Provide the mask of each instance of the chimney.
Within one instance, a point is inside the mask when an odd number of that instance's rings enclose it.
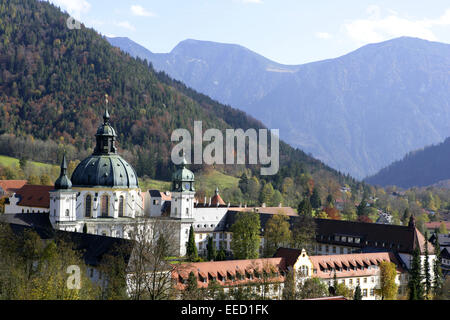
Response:
[[[240,203],[239,206],[240,209],[242,207],[242,203]]]
[[[279,203],[278,207],[281,208],[282,207],[282,203]]]
[[[209,199],[209,206],[211,206],[211,196]]]
[[[227,207],[229,208],[230,207],[230,203],[229,201]]]
[[[205,195],[204,200],[204,205],[205,207],[207,202],[207,198]]]
[[[266,204],[264,203],[262,203],[262,207],[265,208],[266,206]]]

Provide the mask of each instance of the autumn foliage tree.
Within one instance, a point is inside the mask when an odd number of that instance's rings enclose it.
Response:
[[[398,286],[395,281],[397,274],[396,266],[394,263],[387,261],[382,261],[379,266],[380,270],[380,288],[376,290],[377,295],[379,295],[382,300],[395,300],[398,290]]]
[[[265,227],[264,234],[264,255],[271,258],[278,248],[289,244],[292,238],[292,234],[290,230],[289,217],[283,214],[274,214],[267,222]]]

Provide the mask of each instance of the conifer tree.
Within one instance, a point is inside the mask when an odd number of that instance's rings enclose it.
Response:
[[[309,199],[307,197],[299,203],[298,208],[298,214],[300,215],[302,214],[308,216],[312,216],[312,209],[313,209]]]
[[[367,206],[367,202],[365,198],[363,198],[363,199],[360,203],[357,208],[357,213],[358,217],[365,216],[368,214]]]
[[[334,207],[334,199],[332,194],[330,194],[327,196],[326,203],[328,207]]]
[[[407,207],[404,211],[402,219],[404,225],[407,225],[409,221],[411,215],[409,210]]]
[[[312,208],[308,198],[306,196],[305,199],[301,201],[298,207],[298,217],[295,217],[293,222],[292,237],[292,247],[300,249],[306,249],[307,251],[311,248],[315,241],[316,235],[316,229],[317,227],[314,219],[312,215]]]
[[[425,259],[424,264],[425,284],[425,299],[428,299],[431,292],[431,286],[432,286],[431,282],[430,265],[429,260],[428,241],[428,232],[425,232]]]
[[[208,237],[207,248],[207,257],[208,261],[212,261],[216,259],[217,251],[216,253],[216,248],[213,241],[213,239],[210,235],[210,237]]]
[[[226,253],[224,249],[222,247],[218,252],[216,256],[216,261],[222,261],[226,260]]]
[[[434,277],[433,282],[433,294],[436,299],[442,295],[443,279],[442,269],[441,267],[442,259],[440,250],[440,246],[437,237],[436,238],[435,248],[435,252],[434,252],[436,257],[434,261],[433,268]]]
[[[243,194],[246,194],[248,190],[248,186],[249,180],[246,173],[244,172],[241,176],[238,185]]]
[[[199,290],[196,275],[191,271],[188,278],[186,287],[183,293],[183,298],[187,300],[198,300],[199,298]]]
[[[314,187],[313,192],[310,198],[310,201],[312,208],[317,209],[321,207],[321,201],[320,196],[316,187],[315,189]]]
[[[353,299],[356,300],[362,300],[362,295],[360,286],[358,285],[355,290],[354,297]]]
[[[186,244],[186,255],[189,260],[190,261],[194,261],[198,258],[198,254],[197,249],[195,242],[195,236],[193,226],[191,225],[190,229],[188,242]]]
[[[410,276],[408,285],[409,289],[409,300],[423,300],[423,291],[424,291],[423,287],[421,269],[420,251],[418,247],[414,251],[411,264],[410,272]]]
[[[336,290],[338,286],[338,284],[336,270],[334,270],[333,281],[333,287],[331,291],[329,292],[333,295],[336,295]]]

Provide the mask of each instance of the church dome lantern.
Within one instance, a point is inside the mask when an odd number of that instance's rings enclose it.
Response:
[[[77,166],[72,175],[71,179],[74,187],[99,187],[130,188],[139,188],[138,178],[135,171],[132,166],[117,153],[115,142],[117,136],[115,131],[109,122],[110,117],[107,108],[103,117],[103,124],[99,126],[96,135],[96,146],[92,155],[84,160]]]

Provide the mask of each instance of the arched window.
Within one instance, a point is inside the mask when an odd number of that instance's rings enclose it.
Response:
[[[109,209],[109,199],[108,195],[103,195],[101,198],[101,216],[104,217],[108,217]]]
[[[119,201],[119,217],[123,217],[124,215],[124,197],[122,196],[120,196]]]
[[[69,209],[66,209],[65,213],[66,217],[69,217],[69,212],[70,214]]]
[[[88,194],[86,197],[85,202],[85,217],[91,217],[92,203],[92,199],[91,195]]]

